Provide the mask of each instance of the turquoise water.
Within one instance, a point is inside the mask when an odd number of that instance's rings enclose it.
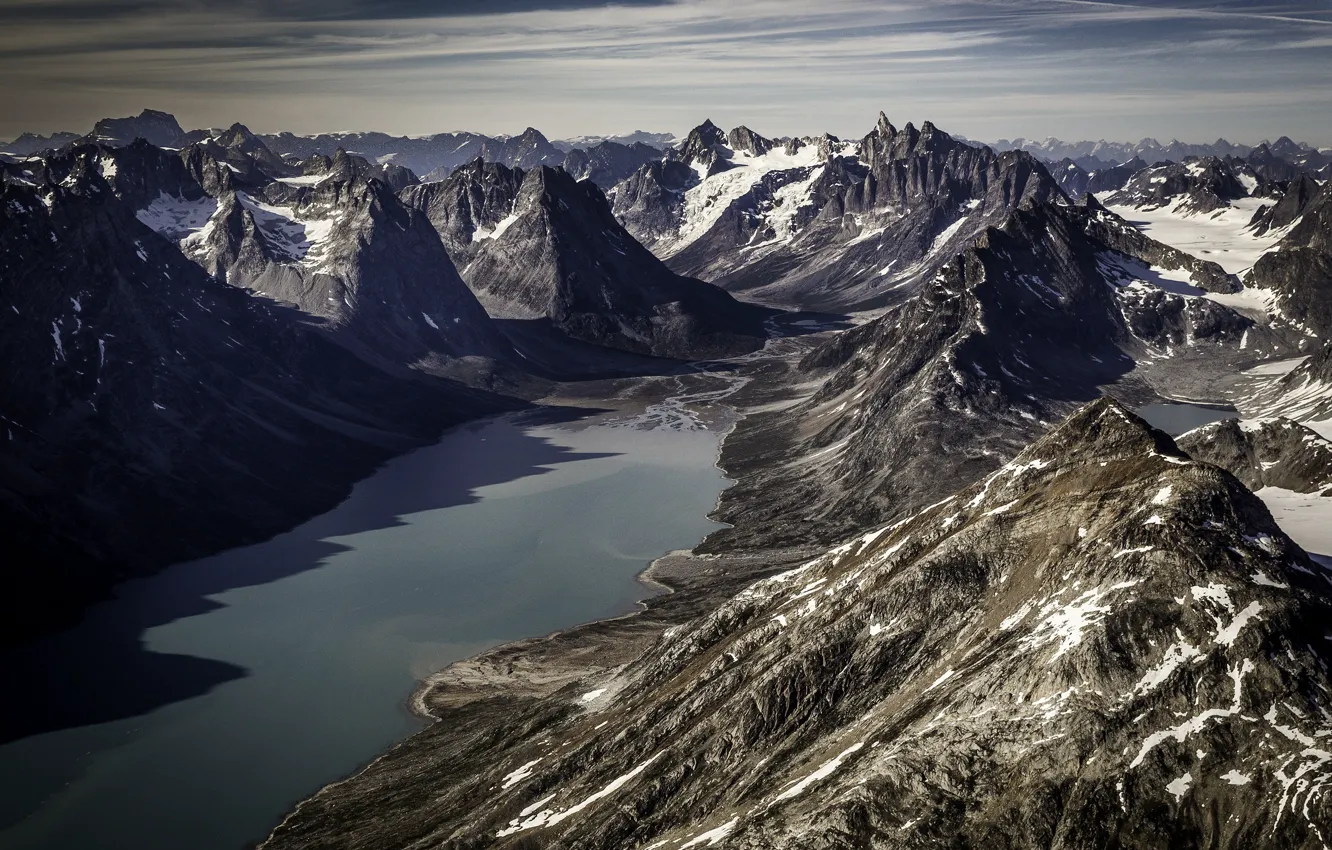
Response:
[[[705,519],[726,481],[713,465],[718,439],[712,432],[541,425],[505,418],[456,429],[436,445],[395,460],[358,486],[342,506],[272,541],[183,565],[121,587],[115,600],[96,606],[80,626],[37,643],[6,663],[21,675],[5,689],[32,703],[35,728],[53,728],[0,747],[0,845],[8,850],[79,848],[234,850],[264,837],[293,803],[368,761],[421,726],[405,704],[421,677],[488,647],[628,611],[648,592],[634,578],[650,560],[670,550],[691,547],[717,525]]]

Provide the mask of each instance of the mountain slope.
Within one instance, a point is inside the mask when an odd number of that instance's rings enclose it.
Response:
[[[1079,207],[1029,203],[1010,215],[1002,227],[990,229],[903,304],[813,350],[801,364],[804,379],[822,381],[817,392],[803,404],[781,413],[753,415],[744,431],[727,440],[722,459],[739,480],[724,496],[718,516],[736,527],[715,533],[705,546],[794,544],[810,537],[826,542],[924,506],[991,471],[1078,404],[1099,397],[1107,386],[1131,380],[1137,393],[1199,367],[1214,375],[1221,363],[1253,363],[1257,351],[1294,351],[1268,329],[1214,301],[1202,290],[1182,285],[1188,275],[1153,266],[1150,257],[1169,249],[1148,241],[1094,203]]]
[[[512,351],[456,272],[437,234],[426,217],[403,205],[391,187],[377,178],[384,170],[341,152],[330,160],[307,161],[304,174],[273,177],[239,145],[224,148],[209,142],[193,145],[175,155],[144,146],[76,152],[76,156],[112,163],[111,184],[135,206],[139,219],[180,246],[182,252],[218,279],[291,305],[344,331],[347,344],[357,342],[365,356],[472,376],[489,368],[484,361],[504,362]]]
[[[1267,487],[1277,487],[1294,492],[1332,495],[1332,443],[1311,430],[1289,419],[1278,418],[1251,422],[1231,419],[1194,429],[1181,436],[1177,442],[1190,456],[1226,469],[1252,490]]]
[[[119,579],[270,536],[338,503],[356,480],[392,455],[430,440],[446,425],[514,405],[457,384],[358,356],[354,328],[319,326],[306,315],[212,279],[167,237],[143,223],[132,197],[178,190],[200,203],[206,196],[179,159],[147,146],[111,150],[86,146],[48,161],[47,174],[33,185],[0,184],[0,353],[8,367],[0,389],[0,520],[10,544],[3,571],[6,588],[0,640],[10,640],[69,618]],[[146,156],[164,167],[131,175],[131,156]]]
[[[674,274],[638,243],[617,223],[603,194],[591,182],[577,182],[563,170],[540,167],[527,172],[478,161],[442,181],[409,188],[402,195],[407,203],[430,217],[466,281],[494,317],[546,320],[572,338],[629,351],[679,358],[715,357],[757,350],[766,338],[764,309],[740,303],[716,287]]]
[[[997,848],[1108,847],[1319,848],[1332,814],[1332,755],[1321,742],[1328,734],[1328,577],[1276,527],[1263,505],[1227,472],[1182,456],[1168,438],[1104,399],[1082,409],[989,477],[894,525],[857,536],[796,569],[757,582],[710,614],[669,630],[638,660],[542,697],[507,694],[461,707],[437,694],[444,720],[355,777],[310,799],[273,834],[265,848],[430,846],[555,848],[952,846]]]

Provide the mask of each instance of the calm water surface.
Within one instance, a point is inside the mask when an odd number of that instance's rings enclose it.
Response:
[[[500,643],[627,611],[647,593],[634,577],[652,559],[670,550],[690,547],[717,526],[705,518],[726,482],[714,465],[718,436],[712,432],[534,425],[506,418],[457,429],[437,445],[400,458],[360,484],[342,506],[272,541],[180,566],[122,587],[116,600],[95,607],[81,625],[6,658],[8,700],[19,698],[31,734],[0,748],[0,846],[6,850],[235,849],[262,838],[296,800],[349,773],[421,726],[404,705],[419,679],[449,663]]]
[[[1174,402],[1147,405],[1137,410],[1136,414],[1153,426],[1173,436],[1177,436],[1209,423],[1237,417],[1238,413],[1234,408],[1226,407]]]

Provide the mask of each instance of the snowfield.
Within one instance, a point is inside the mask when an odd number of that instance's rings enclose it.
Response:
[[[1169,206],[1152,209],[1143,209],[1126,205],[1107,206],[1108,210],[1128,221],[1148,236],[1199,258],[1216,262],[1226,271],[1233,274],[1244,274],[1288,232],[1289,228],[1270,231],[1260,238],[1250,231],[1249,224],[1261,205],[1273,203],[1255,198],[1245,198],[1233,202],[1231,207],[1208,213],[1189,213],[1180,208],[1188,199],[1182,196]]]

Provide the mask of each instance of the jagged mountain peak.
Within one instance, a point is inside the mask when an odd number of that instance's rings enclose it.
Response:
[[[743,151],[755,156],[762,156],[772,149],[773,141],[764,137],[741,125],[731,130],[727,137],[728,146],[736,151]]]
[[[446,181],[411,187],[401,197],[429,217],[467,282],[493,316],[547,322],[567,337],[623,350],[669,357],[711,356],[750,351],[762,345],[764,311],[738,302],[709,284],[675,275],[631,236],[616,219],[605,196],[593,182],[577,180],[561,168],[538,166],[525,171],[478,161],[453,173]]]
[[[705,120],[689,132],[680,147],[684,149],[691,149],[726,144],[726,133],[709,119]]]
[[[876,131],[882,136],[890,139],[897,134],[897,130],[889,120],[885,112],[880,111],[876,127]]]

